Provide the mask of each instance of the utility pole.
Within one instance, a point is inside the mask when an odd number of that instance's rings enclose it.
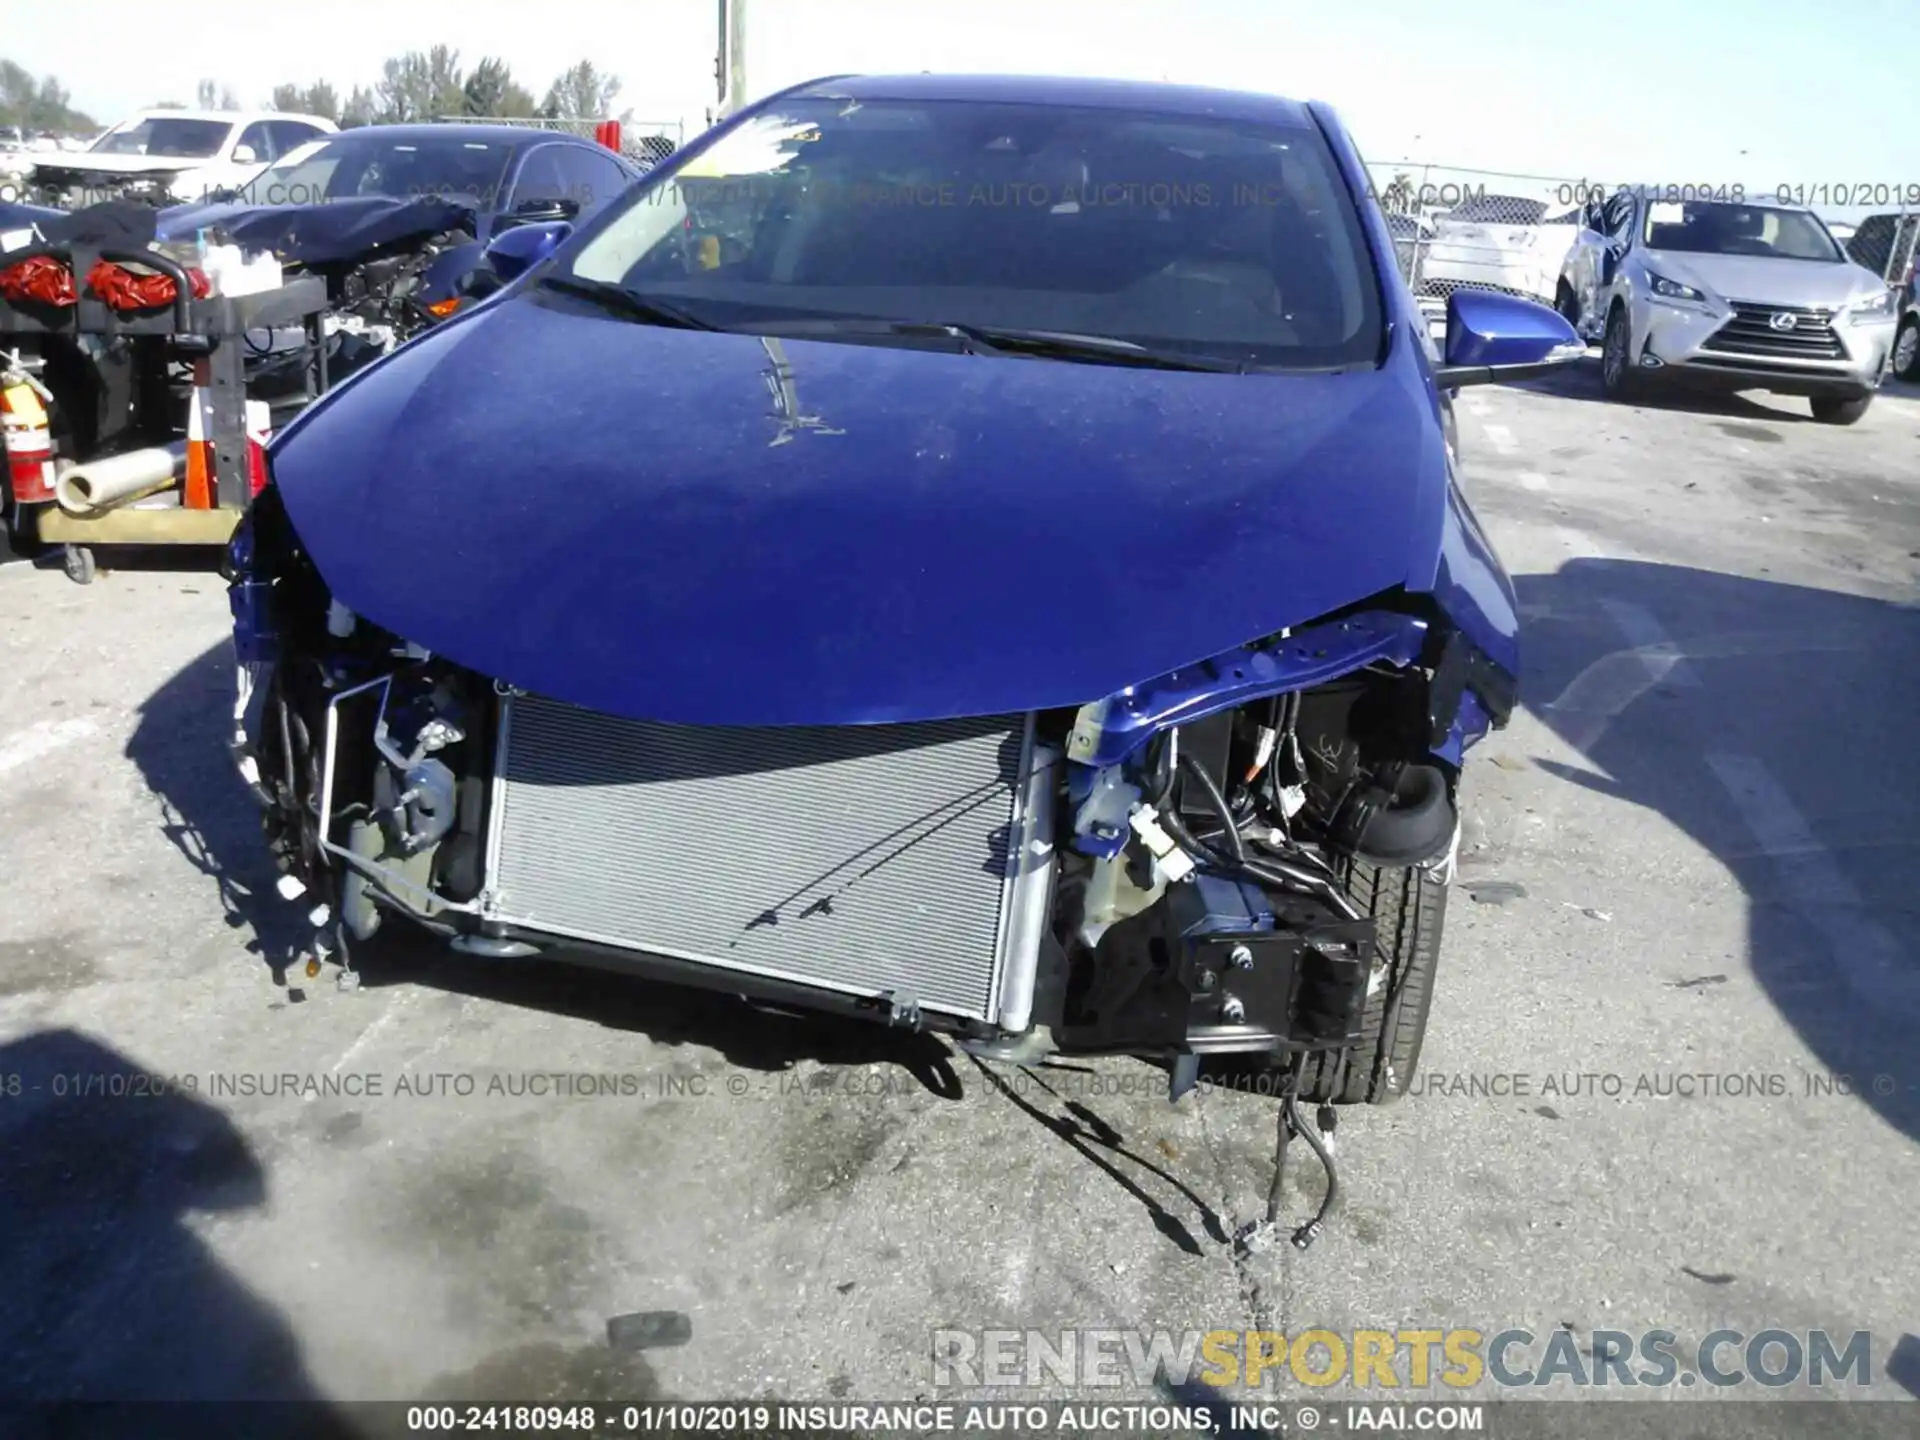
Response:
[[[718,104],[712,118],[716,122],[727,118],[746,103],[746,56],[747,0],[718,0],[719,31],[715,75],[717,84]]]

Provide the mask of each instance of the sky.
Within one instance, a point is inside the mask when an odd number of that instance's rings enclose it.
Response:
[[[1920,90],[1911,79],[1920,44],[1914,0],[1178,0],[749,0],[748,89],[754,96],[825,73],[924,69],[1108,75],[1217,85],[1328,100],[1339,109],[1366,158],[1596,181],[1745,185],[1749,196],[1783,186],[1920,186]],[[78,106],[103,122],[164,99],[190,102],[203,76],[233,88],[243,104],[264,104],[275,84],[328,78],[341,93],[375,80],[384,57],[444,41],[468,64],[495,53],[534,91],[583,55],[624,81],[620,101],[640,119],[676,120],[697,134],[714,99],[717,0],[462,0],[459,4],[197,0],[174,11],[181,23],[136,23],[127,0],[0,0],[0,54],[65,83]]]

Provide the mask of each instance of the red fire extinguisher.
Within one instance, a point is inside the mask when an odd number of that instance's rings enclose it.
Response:
[[[46,503],[54,499],[55,471],[51,428],[46,404],[53,398],[41,383],[16,363],[0,365],[0,431],[4,437],[9,487],[16,505]]]

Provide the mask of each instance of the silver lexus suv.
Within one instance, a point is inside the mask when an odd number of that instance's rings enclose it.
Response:
[[[1557,306],[1586,338],[1602,342],[1602,385],[1617,398],[1649,384],[1686,383],[1728,390],[1758,389],[1809,397],[1816,420],[1849,425],[1863,417],[1884,374],[1899,315],[1898,297],[1883,278],[1850,260],[1817,216],[1804,208],[1755,203],[1664,199],[1658,187],[1618,192],[1588,216],[1563,267]]]

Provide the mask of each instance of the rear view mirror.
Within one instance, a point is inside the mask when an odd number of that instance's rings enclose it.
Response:
[[[572,231],[572,225],[564,220],[515,226],[496,236],[486,247],[485,256],[489,266],[502,281],[513,279],[547,258]]]
[[[1496,292],[1463,289],[1454,291],[1448,298],[1443,364],[1435,370],[1435,382],[1441,389],[1530,377],[1583,357],[1586,347],[1566,319],[1545,305]]]
[[[235,146],[232,152],[232,159],[234,163],[245,165],[257,163],[257,154],[253,147],[244,143]]]

